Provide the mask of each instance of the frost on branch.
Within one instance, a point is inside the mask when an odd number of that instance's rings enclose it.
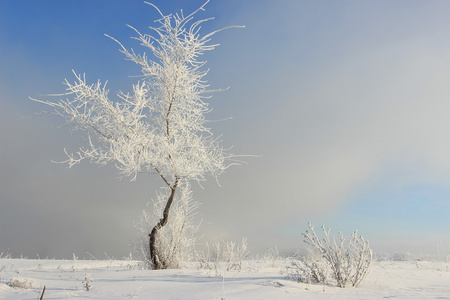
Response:
[[[369,241],[358,235],[356,230],[348,241],[344,238],[343,234],[339,232],[339,239],[332,238],[330,235],[330,229],[325,229],[324,225],[322,228],[325,238],[319,238],[312,225],[308,223],[310,230],[302,234],[305,242],[313,247],[317,254],[309,253],[296,262],[291,270],[291,275],[293,274],[292,269],[296,272],[295,276],[298,280],[308,282],[313,281],[326,283],[329,273],[335,281],[338,287],[345,287],[350,283],[353,287],[357,287],[367,275],[369,273],[372,260],[372,251],[369,245]]]
[[[135,39],[152,54],[137,54],[133,49],[128,50],[121,43],[114,39],[120,46],[123,54],[141,68],[142,79],[132,86],[132,94],[119,92],[116,99],[111,100],[105,84],[100,83],[88,84],[84,75],[75,74],[75,82],[65,81],[67,93],[59,96],[69,97],[55,102],[50,101],[34,100],[52,106],[56,113],[64,118],[77,129],[87,132],[88,143],[74,154],[68,154],[67,162],[70,167],[84,159],[99,164],[114,162],[122,175],[135,178],[138,173],[158,173],[167,183],[174,182],[175,178],[185,178],[204,181],[206,174],[218,175],[227,168],[226,161],[232,157],[224,151],[205,124],[205,115],[209,110],[208,105],[204,100],[210,97],[204,77],[208,72],[202,68],[206,62],[198,60],[204,52],[212,50],[218,45],[210,44],[211,36],[220,30],[202,36],[200,32],[201,24],[209,19],[193,21],[194,13],[204,9],[205,4],[200,9],[185,17],[183,13],[172,15],[162,15],[158,21],[159,27],[150,27],[154,34],[143,34],[131,27],[137,35]]]

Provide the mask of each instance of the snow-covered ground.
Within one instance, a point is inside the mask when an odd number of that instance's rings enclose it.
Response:
[[[339,288],[327,285],[298,283],[288,279],[283,271],[289,261],[245,261],[242,271],[233,271],[215,270],[198,269],[195,263],[184,269],[150,271],[139,269],[137,261],[117,260],[44,260],[12,259],[0,259],[0,299],[39,299],[45,285],[46,289],[43,299],[64,299],[71,298],[94,299],[197,299],[323,299],[450,299],[450,263],[423,261],[390,261],[374,262],[371,272],[358,288]],[[29,288],[16,288],[10,287],[11,280],[18,285],[22,284]],[[86,276],[90,276],[90,291],[86,290]]]

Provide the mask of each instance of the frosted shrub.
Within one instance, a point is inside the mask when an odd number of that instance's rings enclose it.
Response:
[[[226,262],[227,266],[227,271],[232,270],[242,270],[242,263],[244,259],[248,257],[249,254],[247,242],[247,238],[243,238],[239,245],[231,241],[223,241],[221,240],[213,245],[216,253],[216,257],[219,257],[221,261]]]
[[[194,253],[194,247],[197,240],[197,233],[199,225],[194,223],[195,215],[195,211],[199,204],[193,200],[188,182],[184,182],[181,188],[181,192],[170,213],[171,221],[158,232],[157,248],[158,250],[156,255],[159,263],[163,268],[179,268],[193,257]],[[158,217],[162,214],[169,189],[164,187],[158,194],[153,206],[153,211],[150,212],[144,209],[139,220],[135,225],[138,231],[139,237],[137,244],[137,249],[140,256],[144,263],[145,267],[150,269],[154,268],[150,254],[150,249],[148,237],[148,233],[158,221]]]
[[[8,285],[13,288],[27,289],[31,289],[33,286],[34,281],[26,278],[12,278],[9,283]]]
[[[281,263],[282,259],[282,258],[280,255],[277,247],[273,247],[275,248],[270,248],[263,254],[257,257],[257,259],[266,263],[270,263],[272,268],[279,267],[279,263]]]
[[[330,237],[330,229],[325,229],[324,225],[322,228],[325,238],[320,239],[316,233],[311,223],[308,223],[310,230],[303,233],[304,241],[313,247],[320,258],[313,255],[306,255],[300,258],[299,270],[303,271],[304,277],[319,282],[326,282],[328,271],[336,282],[337,287],[345,287],[350,283],[354,288],[359,285],[369,272],[372,260],[372,251],[369,245],[369,241],[358,235],[356,230],[348,241],[346,240],[340,231],[338,239]]]
[[[12,257],[13,256],[9,253],[7,253],[1,252],[0,255],[0,259],[11,259]]]
[[[220,240],[214,243],[210,246],[208,242],[206,245],[206,251],[197,252],[197,259],[199,262],[199,268],[204,269],[211,270],[215,270],[217,276],[221,276],[222,264],[224,267],[224,271],[237,270],[242,270],[243,262],[248,256],[250,252],[248,249],[247,238],[243,238],[240,243],[236,243],[232,241],[226,241]]]
[[[209,243],[206,243],[206,250],[204,251],[197,251],[196,254],[196,259],[198,262],[198,269],[213,270],[215,269],[217,274],[217,270],[220,268],[218,259],[214,259],[211,255],[211,251]]]

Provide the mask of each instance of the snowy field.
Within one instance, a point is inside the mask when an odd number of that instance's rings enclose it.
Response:
[[[149,271],[139,269],[137,261],[117,260],[41,260],[19,259],[0,259],[0,299],[39,299],[44,285],[46,288],[43,299],[66,299],[70,298],[93,299],[213,299],[343,299],[450,299],[450,262],[412,261],[388,261],[374,262],[370,273],[358,288],[341,288],[320,284],[307,284],[294,282],[286,277],[285,266],[289,265],[289,261],[245,261],[241,271],[227,271],[223,269],[211,270],[199,269],[198,264],[192,263],[189,267],[184,269]],[[86,277],[91,278],[89,281],[90,289],[86,290]],[[11,288],[11,284],[23,287]]]

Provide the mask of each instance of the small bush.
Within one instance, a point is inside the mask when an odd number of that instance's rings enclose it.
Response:
[[[220,240],[214,243],[210,246],[208,242],[206,245],[206,251],[201,251],[197,252],[197,259],[199,263],[199,269],[214,270],[216,277],[222,276],[223,271],[238,270],[238,271],[242,270],[243,262],[248,256],[250,252],[248,249],[247,238],[243,238],[239,244],[232,241],[226,241]]]
[[[34,281],[26,278],[11,278],[10,281],[8,285],[11,287],[21,289],[31,289],[33,286]]]
[[[291,277],[296,277],[299,281],[308,282],[313,281],[327,283],[330,276],[335,280],[338,287],[345,287],[350,283],[354,288],[359,285],[369,272],[372,261],[372,251],[367,240],[357,234],[356,230],[348,241],[344,237],[342,233],[339,233],[339,239],[330,238],[330,229],[326,229],[322,226],[325,238],[321,239],[318,237],[311,223],[308,223],[310,230],[303,233],[304,241],[313,247],[316,254],[308,254],[300,257],[298,261],[294,263],[290,270]]]
[[[275,248],[270,248],[262,255],[257,257],[258,260],[268,263],[270,263],[273,268],[279,267],[282,265],[281,260],[282,262],[282,258],[280,255],[277,247],[273,247]]]

